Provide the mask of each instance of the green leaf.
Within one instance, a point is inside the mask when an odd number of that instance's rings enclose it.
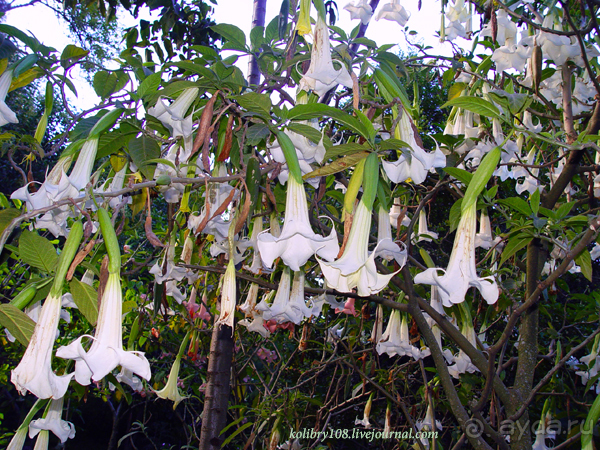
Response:
[[[450,232],[456,230],[460,221],[461,215],[461,208],[463,200],[462,198],[455,201],[450,209],[449,216]]]
[[[13,77],[17,77],[31,69],[38,60],[39,59],[37,55],[30,54],[21,59],[17,64],[13,72]]]
[[[154,94],[158,89],[162,80],[161,79],[161,72],[155,73],[148,76],[144,79],[140,85],[137,90],[137,95],[141,98],[145,97],[145,96]]]
[[[221,23],[223,24],[213,25],[215,26],[210,27],[213,31],[225,38],[227,42],[223,47],[223,49],[228,49],[239,50],[246,51],[246,38],[244,33],[241,29],[234,25]]]
[[[123,113],[125,109],[118,108],[108,112],[101,117],[94,125],[89,132],[88,138],[93,138],[98,136],[105,131],[111,128],[116,122]]]
[[[463,200],[462,210],[464,211],[472,206],[476,202],[479,195],[483,190],[495,171],[501,156],[501,149],[497,147],[485,155],[476,171],[473,175],[473,177],[466,190]]]
[[[94,75],[93,82],[93,87],[97,95],[103,99],[108,97],[115,91],[117,86],[118,78],[116,74],[105,71],[99,71]]]
[[[582,450],[594,450],[593,439],[593,431],[597,422],[600,417],[600,395],[597,396],[592,405],[587,416],[582,430],[581,439]]]
[[[0,211],[0,236],[14,219],[20,216],[20,210],[13,208],[9,208]]]
[[[539,210],[540,204],[540,193],[538,189],[536,189],[532,195],[531,193],[530,200],[530,204],[533,214],[537,216]]]
[[[363,125],[368,134],[367,140],[371,142],[375,139],[376,131],[370,119],[364,114],[360,111],[356,109],[355,113]]]
[[[461,182],[467,186],[468,186],[472,179],[473,174],[465,170],[454,167],[446,167],[442,169],[447,173]]]
[[[160,146],[155,140],[147,136],[141,136],[130,140],[128,144],[129,154],[133,162],[147,179],[151,180],[154,176],[155,166],[148,163],[149,160],[159,158],[160,156]]]
[[[22,311],[10,304],[2,304],[0,307],[0,324],[4,326],[21,344],[27,347],[35,328],[35,322]]]
[[[585,248],[575,259],[575,263],[580,266],[582,274],[592,283],[592,264],[590,252]]]
[[[75,63],[89,54],[89,51],[71,44],[68,44],[64,49],[60,57],[60,63],[62,67],[66,68],[70,67]]]
[[[260,165],[257,159],[252,156],[248,161],[246,168],[246,185],[248,188],[249,194],[252,201],[250,206],[249,217],[253,217],[254,211],[260,200],[260,188],[261,176]]]
[[[514,210],[522,214],[527,217],[532,216],[533,212],[530,206],[526,201],[519,197],[509,197],[511,198],[501,199],[498,202],[505,205]]]
[[[52,273],[55,269],[58,258],[55,247],[47,239],[40,236],[37,233],[26,230],[21,234],[19,241],[19,254],[22,261],[29,265],[37,268],[47,273]]]
[[[399,139],[393,138],[392,138],[385,140],[381,141],[378,145],[381,150],[394,150],[407,149],[411,149],[410,145],[403,141]]]
[[[272,103],[269,94],[261,94],[254,92],[250,92],[243,95],[233,97],[234,100],[238,102],[241,106],[250,112],[255,112],[266,117],[270,117],[270,112],[272,107]]]
[[[309,125],[304,124],[300,123],[290,123],[287,127],[287,129],[303,136],[311,140],[315,144],[320,142],[322,135],[320,131]]]
[[[502,90],[495,90],[488,93],[490,99],[496,103],[500,104],[507,109],[514,115],[519,113],[529,106],[533,99],[532,96],[525,94],[512,94]]]
[[[429,268],[436,268],[435,264],[427,251],[423,248],[422,247],[419,251],[419,252],[425,263],[425,265]]]
[[[371,148],[367,145],[369,144],[347,143],[345,144],[333,145],[327,149],[324,159],[326,161],[340,155],[350,155],[361,152],[365,152]]]
[[[326,176],[343,171],[344,170],[357,164],[361,160],[369,156],[369,152],[364,151],[352,155],[337,159],[337,160],[327,165],[317,169],[303,176],[304,180],[315,177],[319,177]]]
[[[448,91],[448,99],[449,101],[455,98],[459,97],[466,88],[468,84],[464,82],[457,82],[452,85]]]
[[[531,235],[525,233],[521,233],[511,238],[510,238],[504,249],[503,248],[500,264],[501,265],[508,259],[521,249],[528,245],[533,238]]]
[[[258,26],[251,29],[250,36],[251,47],[254,52],[259,51],[260,48],[266,41],[264,37],[264,27]]]
[[[480,97],[468,96],[461,96],[448,101],[441,107],[443,108],[455,106],[489,118],[500,118],[500,113],[497,107],[490,102]]]
[[[259,124],[254,124],[248,127],[246,134],[246,144],[253,146],[258,145],[261,141],[269,136],[270,132],[268,127],[264,124],[258,123]]]
[[[98,315],[98,293],[93,287],[74,278],[73,278],[69,284],[70,289],[73,299],[79,310],[85,317],[91,325],[96,326]]]
[[[342,110],[326,105],[314,103],[316,104],[301,104],[296,106],[289,111],[288,120],[308,120],[325,116],[336,120],[363,137],[368,140],[370,135],[369,131],[360,120],[348,114]]]

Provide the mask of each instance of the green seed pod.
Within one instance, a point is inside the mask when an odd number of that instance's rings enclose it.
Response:
[[[98,217],[101,229],[104,239],[109,259],[109,263],[108,267],[109,273],[119,273],[121,266],[121,254],[117,236],[108,213],[104,208],[98,208]]]

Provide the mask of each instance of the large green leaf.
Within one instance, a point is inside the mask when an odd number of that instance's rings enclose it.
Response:
[[[337,156],[344,155],[348,156],[356,153],[363,152],[369,150],[369,146],[356,143],[345,143],[347,144],[334,145],[328,148],[324,157],[324,161],[326,161]]]
[[[160,145],[153,139],[146,136],[141,136],[130,140],[128,145],[130,157],[135,164],[146,178],[150,180],[153,179],[155,170],[155,165],[149,163],[149,161],[160,157]]]
[[[575,259],[575,263],[580,266],[582,274],[592,283],[592,264],[590,252],[585,248]]]
[[[72,44],[68,44],[64,49],[60,57],[60,63],[64,68],[68,68],[81,59],[85,57],[89,54],[89,51]]]
[[[74,278],[73,278],[69,285],[73,299],[79,310],[86,318],[91,325],[96,326],[98,315],[98,296],[97,292],[93,287]]]
[[[250,92],[245,94],[233,97],[234,100],[238,102],[241,106],[250,112],[254,112],[267,117],[270,117],[270,113],[272,105],[269,95],[265,94],[261,94],[254,92]]]
[[[222,47],[225,49],[242,50],[242,51],[246,50],[246,37],[244,33],[241,29],[234,25],[222,23],[211,27],[212,30],[220,35],[226,39],[226,44]]]
[[[22,261],[27,264],[48,273],[52,273],[55,269],[58,258],[55,247],[47,239],[40,236],[37,233],[26,230],[24,230],[19,240],[19,254]]]
[[[12,221],[14,219],[20,215],[20,210],[13,208],[9,208],[0,211],[0,234],[2,234]]]
[[[322,104],[302,104],[296,106],[289,111],[288,118],[290,120],[308,120],[325,116],[336,120],[368,140],[371,134],[369,129],[358,119],[348,114],[342,110]]]
[[[35,322],[23,312],[11,304],[2,304],[0,307],[0,324],[4,326],[19,342],[25,346],[28,346],[35,327]]]
[[[155,93],[160,85],[161,81],[161,73],[155,73],[146,77],[142,82],[138,88],[137,91],[138,96],[142,98],[147,95],[151,95]]]
[[[533,238],[530,234],[524,233],[519,233],[519,234],[509,239],[509,240],[505,248],[503,249],[500,264],[501,265],[518,251],[528,245]]]
[[[115,91],[117,86],[118,78],[116,74],[105,71],[99,71],[94,75],[93,82],[93,87],[97,95],[102,98],[106,98],[110,96]]]
[[[500,118],[500,113],[497,107],[490,102],[480,97],[468,96],[460,96],[446,102],[441,108],[455,106],[489,118]]]

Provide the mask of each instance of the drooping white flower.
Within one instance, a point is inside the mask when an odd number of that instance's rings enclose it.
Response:
[[[381,257],[388,261],[395,260],[401,268],[403,267],[406,262],[407,256],[407,250],[403,243],[400,243],[402,246],[393,241],[391,229],[390,214],[381,204],[378,209],[378,243],[376,257]]]
[[[433,431],[433,422],[434,424],[433,415],[433,409],[431,406],[431,402],[427,401],[428,405],[425,418],[415,424],[417,429],[424,432],[429,432]],[[421,442],[425,448],[430,448],[430,443],[429,439],[425,438],[420,438]],[[441,423],[439,420],[435,420],[435,430],[439,433],[443,428]]]
[[[238,324],[246,327],[250,331],[260,333],[264,338],[268,338],[271,334],[269,330],[263,325],[265,320],[263,316],[263,311],[258,311],[256,301],[258,294],[259,286],[252,282],[245,301],[239,308],[245,315],[245,319],[238,322]]]
[[[15,113],[9,108],[5,102],[6,97],[12,81],[13,73],[13,69],[9,70],[5,70],[0,77],[0,127],[9,123],[18,123],[18,119]]]
[[[149,363],[142,352],[123,350],[122,333],[122,293],[120,277],[120,273],[110,273],[105,288],[100,306],[95,336],[85,335],[78,338],[69,345],[59,348],[56,353],[58,357],[75,360],[75,377],[77,382],[85,386],[90,384],[91,380],[99,381],[119,366],[126,369],[149,381],[151,373]],[[83,338],[89,338],[93,340],[90,349],[86,352],[82,344]]]
[[[441,330],[439,326],[436,321],[431,318],[428,314],[424,313],[427,322],[430,327],[438,345],[440,349],[442,349],[444,358],[445,358],[448,364],[452,364],[454,361],[454,356],[449,349],[443,349],[442,345]],[[447,317],[441,302],[439,296],[436,286],[431,286],[431,294],[430,303],[433,309],[443,316]]]
[[[293,175],[287,181],[286,207],[284,224],[279,237],[274,236],[268,232],[264,232],[259,235],[257,245],[264,265],[271,269],[276,258],[281,257],[284,263],[294,271],[298,271],[314,253],[328,261],[333,260],[339,251],[337,239],[333,227],[329,236],[325,237],[315,234],[312,230],[309,220],[306,196],[303,184],[297,181]]]
[[[193,140],[191,134],[183,139],[183,142],[178,141],[169,147],[163,158],[166,162],[159,162],[154,173],[154,179],[158,180],[161,176],[166,175],[170,177],[180,177],[184,178],[189,176],[190,166],[182,166],[188,163],[193,149]],[[171,183],[164,186],[157,186],[158,190],[163,194],[167,203],[175,203],[179,202],[185,190],[185,185],[181,183]],[[201,170],[202,166],[201,160],[201,156],[198,157],[196,172]]]
[[[45,417],[43,418],[31,421],[29,425],[29,437],[32,438],[36,436],[42,430],[49,430],[60,439],[61,443],[65,443],[69,439],[73,439],[75,436],[75,428],[72,423],[61,419],[62,415],[64,397],[56,399],[53,399],[50,404],[49,408]]]
[[[367,0],[355,0],[357,1],[352,1],[345,6],[344,5],[344,10],[348,11],[351,16],[351,21],[356,19],[361,20],[362,24],[366,25],[370,20],[371,16],[373,15],[373,11],[370,5]]]
[[[211,217],[206,224],[202,232],[207,234],[214,235],[217,241],[222,241],[228,238],[229,221],[224,219],[222,215],[218,215],[213,217],[219,207],[221,207],[230,195],[234,188],[225,182],[223,183],[212,182],[208,184],[205,194],[205,204],[200,215],[191,214],[188,220],[188,227],[198,234],[197,228],[203,221],[207,214]],[[216,164],[213,173],[213,177],[223,177],[227,175],[227,168],[222,164]]]
[[[233,258],[230,258],[224,275],[222,279],[220,316],[216,322],[217,325],[226,325],[230,327],[233,334],[237,291],[236,285],[235,264]]]
[[[499,294],[499,289],[493,277],[478,277],[475,258],[476,210],[476,202],[463,211],[457,230],[453,247],[447,269],[430,268],[416,275],[414,281],[418,284],[427,284],[437,286],[443,305],[448,307],[464,301],[467,290],[471,287],[476,287],[489,305],[497,301]],[[444,275],[438,275],[441,271]]]
[[[400,5],[400,0],[390,0],[390,2],[382,6],[379,10],[375,18],[377,21],[383,18],[384,19],[392,21],[396,21],[400,26],[405,26],[410,17],[410,13],[408,13],[404,7]]]
[[[467,354],[461,349],[455,359],[455,363],[447,368],[451,376],[458,379],[460,375],[467,372],[472,373],[480,370],[473,365]],[[461,324],[460,331],[475,348],[477,347],[476,336],[471,316],[468,305],[462,304],[459,307],[461,318]]]
[[[423,208],[419,213],[418,228],[418,232],[413,241],[419,242],[421,241],[430,242],[438,239],[438,233],[433,232],[428,229],[427,217]]]
[[[502,46],[509,44],[514,44],[517,32],[517,26],[510,18],[505,10],[501,9],[496,11],[497,21],[497,33],[496,38],[498,43]],[[491,21],[486,24],[480,33],[480,37],[492,37],[492,27]]]
[[[74,374],[66,374],[58,377],[53,371],[51,366],[53,345],[55,340],[61,308],[61,297],[49,295],[43,305],[30,342],[20,363],[11,373],[11,381],[22,395],[29,391],[41,399],[51,398],[58,399],[63,397]]]
[[[358,417],[355,421],[355,425],[361,425],[367,429],[371,428],[371,425],[369,420],[370,416],[370,410],[371,412],[373,394],[371,393],[367,402],[364,409],[363,415],[363,419],[358,419]]]
[[[165,126],[171,130],[173,138],[182,137],[187,137],[191,136],[193,123],[192,114],[185,116],[185,114],[198,95],[199,89],[194,87],[185,89],[174,102],[170,104],[166,102],[164,97],[160,97],[155,106],[148,109],[148,114],[153,116],[162,122]]]
[[[479,231],[475,237],[475,247],[479,247],[485,249],[490,249],[493,244],[493,239],[490,220],[487,211],[483,210],[480,218],[479,225],[480,223]]]
[[[175,253],[175,243],[172,242],[167,245],[163,260],[154,264],[150,269],[149,273],[155,276],[156,283],[161,284],[165,284],[166,291],[166,295],[174,298],[179,303],[186,299],[185,290],[183,294],[176,284],[187,277],[188,283],[192,283],[197,279],[197,275],[191,269],[178,266],[174,263]]]
[[[342,256],[334,262],[326,262],[317,258],[324,276],[329,286],[341,292],[350,292],[356,287],[360,296],[368,296],[377,293],[386,287],[390,280],[397,272],[385,275],[378,273],[374,260],[378,250],[377,246],[369,256],[368,243],[372,217],[372,213],[361,199],[356,210],[347,243]]]
[[[311,62],[309,68],[300,81],[299,86],[299,90],[312,90],[321,98],[331,89],[340,84],[350,88],[353,88],[353,82],[347,69],[342,62],[339,70],[335,69],[332,62],[328,27],[319,15],[314,31],[314,42],[311,54]]]
[[[187,397],[181,395],[178,385],[178,379],[182,357],[189,340],[190,333],[189,331],[181,342],[179,351],[171,368],[167,381],[163,389],[155,392],[158,397],[166,400],[170,400],[174,402],[173,409],[174,411],[176,409],[178,404]]]
[[[505,45],[495,50],[491,58],[496,63],[496,67],[498,72],[506,71],[512,69],[522,72],[529,57],[532,49],[519,45],[512,44],[510,45]]]
[[[378,354],[387,353],[389,357],[397,356],[409,356],[416,360],[424,358],[430,354],[429,349],[425,347],[421,350],[410,343],[410,339],[407,319],[405,315],[401,315],[400,310],[393,310],[389,321],[385,331],[376,346],[376,350]]]
[[[421,184],[425,179],[429,170],[433,168],[438,168],[445,167],[446,163],[446,158],[437,146],[435,152],[427,152],[416,139],[416,133],[413,122],[407,111],[402,111],[402,115],[395,131],[395,137],[408,144],[410,148],[402,148],[402,155],[394,162],[383,161],[383,167],[386,174],[392,182],[399,183],[410,179],[416,184]]]

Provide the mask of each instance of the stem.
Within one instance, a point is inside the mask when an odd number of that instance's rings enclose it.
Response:
[[[254,0],[253,11],[252,30],[256,27],[264,27],[265,23],[266,7],[266,0]],[[259,86],[261,73],[258,64],[257,57],[258,49],[257,49],[251,53],[249,64],[249,85]]]
[[[220,450],[223,439],[220,434],[226,423],[230,390],[230,377],[233,354],[233,331],[228,325],[215,325],[213,329],[210,350],[204,408],[202,415],[202,423],[199,450]]]

